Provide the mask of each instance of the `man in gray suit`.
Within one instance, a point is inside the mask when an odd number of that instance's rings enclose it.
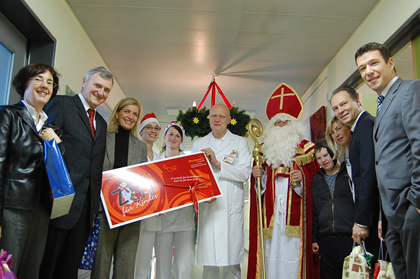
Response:
[[[420,189],[420,89],[420,80],[403,81],[396,74],[394,61],[386,47],[377,43],[368,43],[358,49],[355,55],[356,63],[361,76],[368,86],[378,94],[378,111],[373,133],[375,152],[375,161],[377,178],[382,204],[382,209],[388,221],[388,229],[385,236],[385,240],[387,245],[396,277],[400,279],[413,278],[420,278]]]
[[[97,107],[106,101],[113,85],[113,75],[103,67],[97,67],[88,71],[83,79],[81,93],[74,96],[58,96],[46,105],[44,109],[52,123],[63,130],[62,141],[66,151],[65,159],[75,191],[75,195],[72,205],[68,214],[50,221],[46,247],[40,271],[40,278],[78,278],[78,269],[89,234],[93,224],[94,216],[99,212],[99,197],[102,179],[102,172],[105,152],[106,138],[106,122],[96,111]]]

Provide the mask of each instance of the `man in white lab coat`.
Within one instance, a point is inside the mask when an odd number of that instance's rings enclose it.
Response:
[[[203,266],[203,278],[219,278],[219,267],[223,267],[224,278],[241,278],[240,264],[243,260],[244,246],[244,237],[243,233],[244,217],[243,184],[249,178],[251,171],[251,156],[247,142],[245,138],[233,134],[226,128],[231,119],[229,110],[224,104],[217,104],[210,109],[210,124],[212,131],[206,136],[195,141],[192,148],[192,152],[203,151],[209,160],[223,196],[205,203],[200,204],[197,253],[197,263]]]

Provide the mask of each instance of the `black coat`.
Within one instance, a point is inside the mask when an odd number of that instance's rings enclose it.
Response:
[[[354,208],[354,204],[352,195],[349,184],[349,177],[346,169],[346,165],[342,164],[336,178],[333,194],[331,196],[331,192],[325,178],[326,174],[324,169],[320,169],[313,179],[312,184],[313,212],[313,241],[314,243],[320,234],[331,235],[351,235],[353,226],[355,221]]]
[[[4,106],[0,107],[0,222],[3,222],[3,209],[7,208],[25,210],[33,210],[39,205],[46,208],[51,207],[48,179],[43,158],[44,154],[43,141],[39,136],[35,126],[33,118],[23,103],[20,102],[14,105]]]

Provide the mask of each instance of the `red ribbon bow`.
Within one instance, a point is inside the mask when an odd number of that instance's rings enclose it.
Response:
[[[182,188],[189,188],[189,191],[193,204],[196,214],[196,225],[198,224],[199,212],[198,200],[196,190],[197,187],[203,186],[209,182],[211,181],[209,180],[199,183],[197,181],[190,185],[169,185],[167,184],[163,186]]]
[[[202,106],[208,95],[210,91],[211,89],[212,91],[211,102],[211,106],[212,108],[215,104],[215,91],[217,87],[217,89],[219,94],[228,108],[231,109],[232,106],[231,105],[220,88],[217,84],[214,79],[213,79],[209,86],[207,91],[204,97],[200,103],[197,109],[200,109]]]

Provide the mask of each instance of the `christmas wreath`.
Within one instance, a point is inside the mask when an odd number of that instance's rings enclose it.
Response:
[[[184,112],[180,109],[176,120],[182,124],[185,129],[185,133],[193,140],[195,136],[199,137],[203,137],[208,134],[211,130],[209,122],[209,109],[205,107],[200,109],[194,108],[190,108]],[[241,136],[246,136],[247,132],[247,125],[250,120],[250,116],[245,113],[245,110],[239,110],[237,107],[233,107],[230,109],[231,119],[230,123],[227,128],[234,134]]]

